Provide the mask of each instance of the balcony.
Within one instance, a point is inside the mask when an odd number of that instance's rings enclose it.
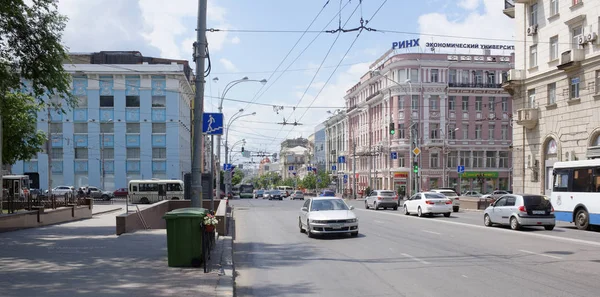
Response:
[[[567,51],[566,51],[561,54],[560,63],[557,67],[559,70],[569,71],[577,69],[581,67],[581,63],[584,59],[584,49],[572,49]]]
[[[367,97],[365,101],[367,102],[377,96],[381,94],[381,91],[377,91],[372,94],[368,96]]]
[[[513,0],[511,1],[509,0],[509,2],[512,2],[516,4],[516,3],[529,4],[536,2],[538,0]]]
[[[517,117],[516,121],[518,125],[521,125],[528,129],[532,129],[536,127],[539,119],[539,109],[537,108],[525,108],[517,110]]]
[[[450,83],[447,85],[451,88],[502,88],[502,84],[488,83]]]
[[[514,5],[515,1],[513,0],[505,0],[504,3],[504,8],[503,13],[509,17],[512,18],[516,17],[515,16],[515,9]]]
[[[524,70],[510,69],[502,78],[503,83],[501,84],[502,88],[506,91],[511,95],[515,95],[514,94],[517,89],[522,83],[525,78]]]

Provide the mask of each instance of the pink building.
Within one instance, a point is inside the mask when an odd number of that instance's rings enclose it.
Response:
[[[345,98],[348,118],[348,154],[349,172],[353,172],[353,155],[357,155],[356,164],[357,187],[359,191],[370,185],[372,189],[410,189],[408,185],[413,184],[415,189],[424,190],[439,187],[451,187],[465,191],[489,192],[497,188],[510,190],[512,130],[511,124],[512,98],[501,87],[502,78],[511,67],[513,56],[490,55],[488,51],[481,55],[434,54],[409,53],[405,54],[395,54],[390,51],[371,66],[370,71],[363,76],[357,84],[347,91]],[[355,176],[349,174],[348,188],[352,189]],[[417,147],[421,150],[416,158],[410,152]],[[458,166],[464,166],[464,172],[459,179]],[[395,134],[389,134],[391,122],[395,128]],[[414,164],[418,165],[418,174],[414,174]],[[413,134],[413,144],[411,147],[411,130]],[[352,153],[356,144],[356,154]]]

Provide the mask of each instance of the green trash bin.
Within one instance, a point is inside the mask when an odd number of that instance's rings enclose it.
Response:
[[[167,239],[168,267],[199,267],[202,262],[202,223],[208,211],[207,209],[201,208],[182,208],[166,213],[163,217],[166,221]]]

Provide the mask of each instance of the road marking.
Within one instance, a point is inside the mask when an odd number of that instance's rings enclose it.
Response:
[[[462,277],[467,278],[469,277],[465,275],[461,275],[463,276]]]
[[[441,233],[431,231],[427,230],[421,230],[424,232],[437,235],[441,235]]]
[[[518,251],[534,255],[542,256],[551,258],[556,259],[564,259],[561,257],[555,256],[542,253],[538,253],[526,250],[520,250]]]
[[[384,224],[384,222],[383,221],[375,220],[374,219],[374,223],[380,224]]]
[[[532,236],[540,238],[551,239],[571,243],[575,243],[593,246],[600,247],[600,242],[591,241],[580,239],[568,238],[530,232],[520,232],[512,230],[500,228],[488,227],[481,225],[476,225],[468,223],[457,222],[445,220],[438,220],[425,218],[421,218],[414,216],[407,216],[403,214],[394,213],[390,212],[380,212],[377,214],[385,215],[389,215],[393,216],[402,217],[408,219],[420,220],[424,222],[433,222],[437,224],[449,224],[468,227],[481,229],[485,229],[489,230],[493,232],[503,232],[523,236]],[[357,211],[367,211],[369,210],[358,209],[354,209]]]
[[[417,261],[423,264],[431,264],[428,262],[423,260],[408,254],[404,253],[400,254],[403,255],[405,257],[410,258],[415,261]]]

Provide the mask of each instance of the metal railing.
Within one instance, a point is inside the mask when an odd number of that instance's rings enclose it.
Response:
[[[491,83],[449,83],[448,86],[452,88],[500,88],[502,87],[501,84]]]
[[[60,207],[65,207],[87,205],[86,197],[78,197],[73,193],[67,193],[63,195],[53,195],[49,197],[46,195],[40,195],[28,193],[16,195],[9,195],[5,189],[4,196],[5,198],[2,202],[2,209],[12,214],[20,210],[32,210],[40,208],[56,209]]]

